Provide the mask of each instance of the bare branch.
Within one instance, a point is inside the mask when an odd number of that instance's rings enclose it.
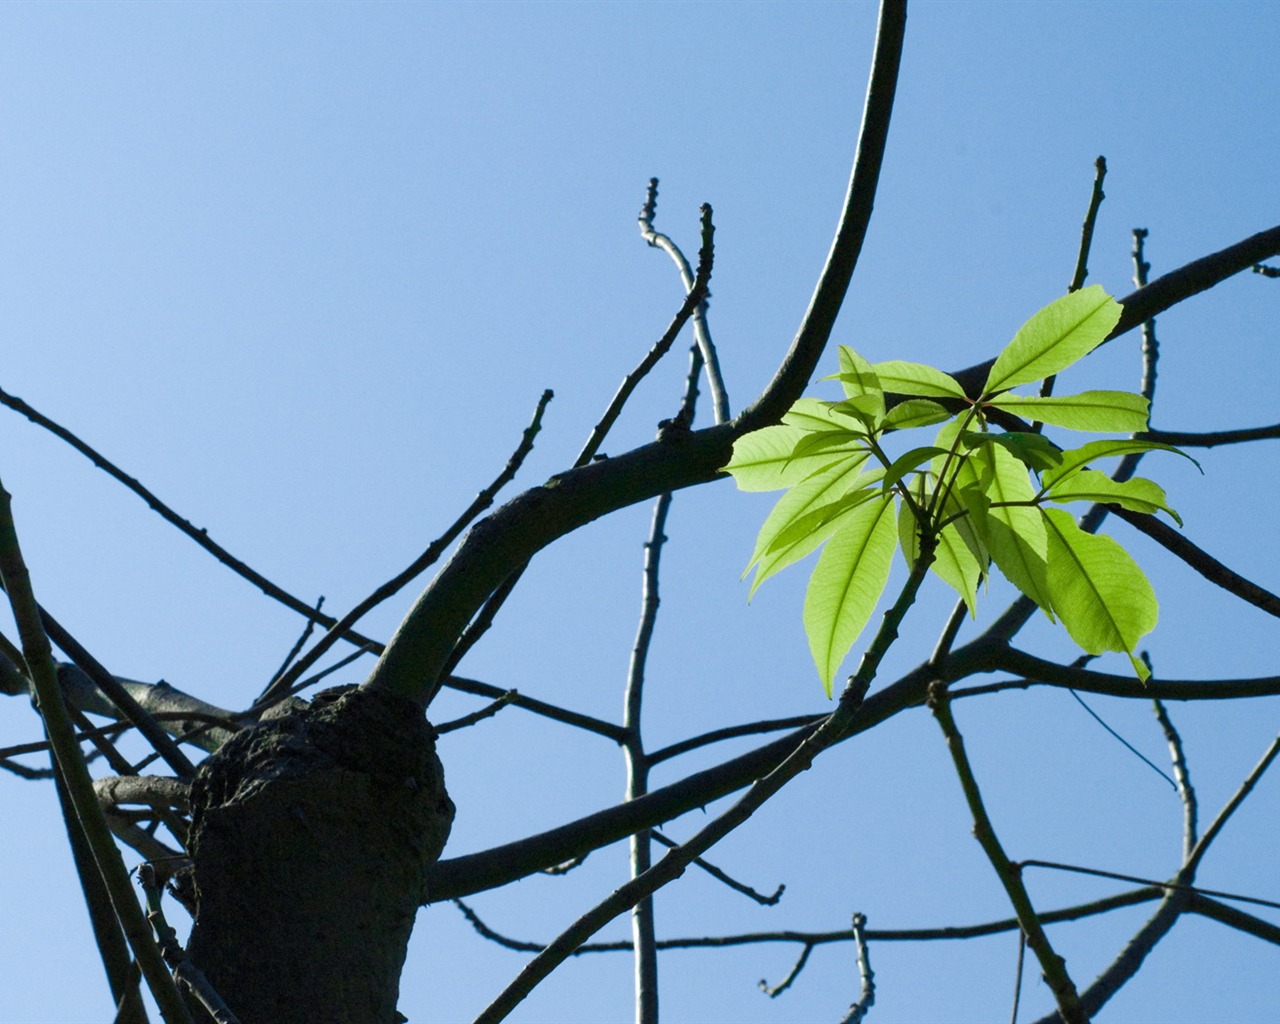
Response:
[[[502,470],[489,485],[480,491],[472,502],[444,533],[430,543],[425,551],[402,571],[378,587],[331,626],[325,636],[287,671],[282,673],[269,685],[255,704],[255,708],[262,708],[287,695],[297,691],[296,684],[306,670],[316,663],[334,644],[347,636],[352,626],[376,606],[393,595],[437,561],[447,549],[478,516],[491,506],[498,492],[513,479],[534,445],[546,407],[554,395],[549,388],[542,393],[530,422],[522,434],[521,440]]]
[[[1181,739],[1161,700],[1152,701],[1155,714],[1160,724],[1170,751],[1171,761],[1177,788],[1184,810],[1183,845],[1183,863],[1190,857],[1198,836],[1198,826],[1197,822],[1198,804],[1196,793],[1192,783]]]
[[[702,363],[705,367],[712,398],[715,423],[727,423],[731,418],[729,403],[719,366],[717,353],[711,338],[706,316],[708,303],[705,299],[692,316],[697,349]],[[638,218],[642,238],[651,246],[666,252],[676,265],[687,293],[694,287],[695,276],[680,248],[666,235],[657,231],[653,226],[657,202],[658,178],[651,178],[646,193],[646,198]]]
[[[758,904],[766,906],[777,905],[785,891],[785,885],[780,883],[772,895],[766,896],[749,886],[734,879],[721,869],[699,856],[693,860],[693,864],[730,888],[748,897]],[[678,848],[678,844],[656,830],[651,830],[649,834],[653,839],[669,849]]]
[[[1224,249],[1191,262],[1159,278],[1118,300],[1124,306],[1121,318],[1107,339],[1113,340],[1180,302],[1211,288],[1228,278],[1251,267],[1260,260],[1280,254],[1280,225],[1251,236]],[[995,360],[991,359],[952,374],[972,397],[978,394]]]
[[[974,823],[973,832],[1007,894],[1028,944],[1040,963],[1043,977],[1053,994],[1064,1024],[1087,1024],[1087,1016],[1082,1010],[1077,990],[1066,969],[1065,961],[1053,948],[1022,881],[1020,869],[1011,863],[1004,851],[985,808],[980,789],[967,756],[962,738],[950,709],[950,702],[943,683],[935,682],[929,690],[929,707],[943,732]]]
[[[1111,506],[1110,511],[1178,557],[1207,580],[1274,616],[1280,617],[1280,598],[1232,570],[1205,552],[1178,532],[1154,516]]]

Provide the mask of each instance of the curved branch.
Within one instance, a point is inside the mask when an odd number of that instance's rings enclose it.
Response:
[[[1160,277],[1119,300],[1124,308],[1120,320],[1108,336],[1108,341],[1116,338],[1176,304],[1213,287],[1229,277],[1248,269],[1263,259],[1280,254],[1280,224],[1183,266]],[[972,397],[978,395],[993,363],[993,358],[952,374]]]
[[[745,432],[778,420],[806,387],[833,326],[864,239],[882,159],[899,66],[905,17],[903,0],[885,0],[860,139],[848,196],[828,261],[797,336],[773,380],[754,404],[733,422],[694,432],[684,429],[665,429],[657,442],[553,477],[546,485],[527,491],[475,526],[408,613],[364,686],[389,690],[426,705],[433,696],[456,641],[478,609],[506,577],[557,538],[605,514],[659,494],[713,479],[729,457],[733,440]],[[690,291],[676,319],[681,326],[702,302],[705,288]]]

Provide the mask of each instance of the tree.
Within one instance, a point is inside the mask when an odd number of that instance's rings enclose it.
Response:
[[[249,917],[230,927],[249,926],[246,934],[228,938],[214,912],[202,907],[202,921],[192,942],[192,958],[215,978],[215,987],[231,993],[232,1006],[256,998],[245,993],[258,979],[245,981],[241,972],[247,967],[263,967],[267,983],[277,983],[295,969],[304,974],[309,996],[319,997],[319,1007],[301,1000],[296,989],[286,989],[287,1012],[273,1005],[268,1019],[287,1020],[286,1012],[299,1014],[301,1019],[389,1019],[402,948],[392,947],[382,974],[373,973],[366,960],[373,955],[371,936],[392,937],[403,933],[407,915],[420,894],[412,890],[413,865],[397,867],[371,861],[375,828],[389,823],[392,827],[384,838],[392,846],[401,838],[402,815],[359,816],[372,800],[381,808],[392,799],[427,813],[429,819],[413,834],[419,841],[408,849],[428,862],[434,859],[438,843],[448,811],[441,795],[433,788],[433,762],[427,750],[429,736],[419,728],[419,716],[403,716],[395,726],[383,721],[362,767],[374,766],[374,780],[350,775],[352,749],[361,745],[344,734],[335,741],[333,729],[343,729],[344,716],[355,714],[363,699],[332,695],[316,701],[305,732],[298,714],[272,719],[276,724],[246,735],[223,753],[222,762],[234,762],[234,752],[277,728],[299,746],[296,758],[288,759],[289,768],[317,767],[317,751],[336,756],[344,769],[335,771],[329,761],[319,765],[324,781],[323,798],[314,806],[303,806],[293,777],[263,789],[266,801],[284,793],[284,810],[267,813],[268,823],[283,821],[288,828],[313,837],[314,844],[284,871],[275,857],[286,852],[276,847],[271,857],[262,857],[263,843],[256,839],[244,844],[217,831],[202,833],[201,828],[217,816],[202,807],[196,831],[197,864],[203,860],[210,870],[229,866],[236,872],[260,866],[268,891],[253,895]],[[730,424],[692,430],[678,418],[664,427],[657,442],[626,450],[627,443],[610,439],[612,457],[592,462],[554,478],[550,485],[530,488],[471,532],[425,592],[371,679],[376,683],[360,694],[388,690],[421,703],[434,693],[434,680],[449,675],[454,645],[475,613],[521,569],[526,560],[585,522],[670,490],[713,481],[727,460],[731,441],[751,428],[774,422],[806,387],[813,374],[845,289],[839,279],[851,272],[870,211],[875,176],[893,92],[888,80],[896,73],[896,48],[891,42],[879,49],[877,86],[864,131],[859,174],[846,224],[845,243],[837,248],[817,303],[801,332],[787,371],[764,392],[766,398]],[[558,821],[569,823],[557,833],[532,836],[512,849],[489,844],[495,850],[452,858],[428,869],[428,895],[433,899],[466,894],[557,864],[735,791],[765,772],[800,741],[800,732],[814,728],[811,724],[792,723],[793,730],[750,753],[720,755],[719,765],[699,774],[680,773],[690,781],[657,786],[651,796],[592,815],[561,811]],[[887,666],[860,712],[858,743],[844,744],[845,748],[873,742],[869,726],[888,730],[923,697],[927,675],[941,675],[960,687],[967,672],[1002,668],[1082,691],[1092,689],[1145,701],[1154,695],[1183,697],[1188,693],[1166,682],[1182,673],[1163,667],[1165,657],[1157,647],[1154,651],[1156,678],[1144,691],[1136,682],[1111,675],[1076,671],[1021,657],[1003,648],[997,650],[962,644],[956,647],[951,665],[926,674],[913,670],[909,661],[900,669]],[[1135,329],[1152,315],[1277,252],[1275,228],[1224,250],[1225,238],[1205,260],[1192,260],[1125,298],[1124,328]],[[282,896],[281,915],[287,928],[290,908],[305,910],[304,931],[315,933],[314,916],[322,911],[324,895],[336,897],[329,909],[340,924],[323,931],[322,938],[336,945],[307,952],[295,935],[265,931],[262,908]],[[74,699],[91,692],[93,681],[110,689],[111,683],[54,619],[45,618],[44,627],[72,665],[59,671],[60,681]],[[1268,937],[1267,927],[1258,917],[1217,909],[1216,898],[1179,892],[1165,900],[1160,913],[1169,918],[1174,910],[1216,914],[1230,925]],[[1193,691],[1201,696],[1275,692],[1269,679],[1243,687],[1225,681],[1238,673],[1213,672]],[[225,882],[206,876],[202,880],[202,896],[225,895],[230,899],[245,898],[247,882],[242,873]],[[508,700],[505,711],[492,706],[493,716],[474,731],[505,729],[519,706],[529,707],[529,693]],[[159,698],[176,703],[180,712],[179,727],[194,720],[193,709],[171,690],[145,687],[134,691],[149,702]],[[231,791],[234,783],[205,771],[196,798],[216,801]],[[719,723],[732,725],[759,717],[754,707],[717,708]],[[627,738],[597,715],[594,722],[579,717],[567,724],[587,725],[611,743]],[[362,874],[375,890],[385,890],[390,902],[380,905],[374,898],[352,900],[352,891]],[[1228,588],[1251,595],[1254,607],[1273,608],[1275,599],[1260,589],[1246,590],[1237,578],[1226,577]],[[553,768],[525,755],[515,774],[534,774],[540,779]],[[376,1010],[335,1009],[337,999],[364,997]],[[925,635],[924,626],[917,636],[906,635],[899,644],[914,648],[914,660],[920,661]],[[830,816],[833,803],[830,783],[813,815]],[[353,922],[354,913],[368,908],[391,919]],[[516,817],[506,808],[481,812],[505,825]],[[345,974],[334,966],[342,955],[354,955],[359,965]],[[350,783],[350,805],[336,805],[335,786]],[[980,327],[987,347],[975,353],[976,358],[993,354],[990,325]],[[455,684],[502,700],[503,687],[488,690],[460,681]],[[183,755],[168,751],[170,770],[184,775]],[[270,747],[261,753],[272,760],[268,775],[277,774],[280,751]],[[676,321],[690,318],[697,307],[697,296],[685,302]],[[350,988],[349,980],[357,977],[373,982],[363,995]],[[605,891],[617,882],[606,874],[596,876],[596,892]],[[41,563],[33,557],[37,594],[44,595]],[[336,992],[320,989],[316,979],[339,978]],[[1053,661],[1068,662],[1063,649],[1046,642]],[[1260,894],[1234,880],[1215,887]],[[222,741],[223,735],[213,730],[202,735],[206,747]],[[1165,881],[1170,873],[1144,870],[1128,872]],[[21,512],[22,490],[7,480],[19,499],[19,530],[26,535]],[[25,693],[26,682],[10,675],[9,689]],[[216,727],[231,728],[222,709],[214,712]],[[388,731],[399,736],[394,757],[384,737]],[[793,659],[790,673],[796,677],[805,671],[802,660]],[[5,576],[21,591],[21,576],[8,569]],[[552,920],[561,925],[573,916],[559,909]],[[1088,734],[1091,753],[1102,744],[1098,734]],[[894,350],[884,356],[911,358],[916,352]],[[244,951],[260,940],[266,947],[245,957]],[[32,677],[39,675],[38,658],[31,652]],[[347,840],[353,845],[344,862],[339,851]],[[313,966],[318,959],[330,966],[328,971],[316,972]],[[519,831],[502,826],[494,831],[506,837]],[[302,889],[280,892],[275,888],[283,882]],[[319,878],[307,874],[312,868],[333,873]],[[83,710],[102,711],[105,705],[85,703]],[[633,785],[643,782],[644,771],[633,771]],[[1159,539],[1175,544],[1171,532],[1159,532]],[[1082,857],[1076,862],[1096,867],[1098,862]],[[1215,648],[1210,664],[1226,656]],[[859,908],[856,904],[840,908],[843,915]],[[215,843],[223,843],[222,852],[208,853]],[[165,745],[153,730],[152,740],[162,749]],[[1260,278],[1247,282],[1259,289],[1265,282]],[[562,711],[551,711],[561,721],[570,716]],[[929,609],[921,608],[918,618],[929,619]],[[434,709],[442,704],[433,702],[432,719],[443,718]],[[1037,745],[1049,742],[1042,732],[1036,738]],[[1031,313],[1034,305],[1018,310],[1021,316]],[[847,811],[843,791],[838,811]],[[570,881],[590,870],[586,867],[565,881]],[[1062,903],[1083,903],[1084,899],[1062,899]],[[90,869],[83,874],[91,883],[95,873]],[[887,16],[893,21],[896,8],[890,5]],[[1231,416],[1224,426],[1231,427],[1239,423]],[[1216,687],[1210,685],[1214,676],[1223,676]],[[1055,279],[1068,277],[1065,269],[1057,272]],[[849,782],[842,780],[834,788],[846,789]],[[1114,941],[1108,944],[1109,953],[1120,947]],[[689,826],[680,834],[686,837],[695,830]],[[1083,989],[1088,977],[1075,978]],[[942,747],[935,735],[933,741],[939,754]],[[572,760],[567,770],[581,771]],[[1156,893],[1138,890],[1145,899]],[[373,698],[374,707],[383,708],[379,698]],[[247,1021],[256,1017],[240,1009]],[[457,799],[465,814],[467,801]],[[379,387],[394,388],[394,384],[380,382]],[[1182,587],[1192,577],[1180,576]],[[317,851],[324,851],[331,859],[322,859]],[[30,643],[39,643],[31,629]],[[880,947],[872,942],[873,958]],[[554,789],[553,775],[545,784]],[[135,763],[142,754],[129,754]],[[1234,413],[1237,402],[1225,408]],[[952,920],[944,911],[938,918]],[[63,618],[60,608],[53,618]],[[1086,1010],[1091,1009],[1086,991]]]

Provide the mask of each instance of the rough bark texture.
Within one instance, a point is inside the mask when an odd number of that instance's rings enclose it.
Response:
[[[193,859],[196,914],[189,955],[244,1024],[390,1024],[405,1019],[396,1012],[399,978],[416,911],[425,899],[424,876],[444,847],[455,810],[445,791],[433,731],[417,705],[395,696],[353,689],[321,693],[310,703],[239,734],[201,765],[192,788],[192,822],[188,845]]]

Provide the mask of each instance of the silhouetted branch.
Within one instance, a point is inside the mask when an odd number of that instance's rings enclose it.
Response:
[[[759,989],[770,997],[774,998],[786,991],[794,982],[804,968],[814,947],[812,943],[805,943],[799,956],[792,968],[780,983],[771,987],[764,978],[758,982]]]
[[[6,405],[61,439],[146,502],[155,512],[211,554],[220,562],[257,587],[270,597],[309,619],[313,619],[328,627],[336,621],[330,616],[320,614],[309,605],[260,574],[211,539],[206,529],[196,527],[177,513],[137,480],[128,475],[70,431],[37,411],[21,399],[0,390],[0,404]],[[368,642],[367,638],[351,632],[347,637],[354,642]]]
[[[435,731],[441,735],[463,728],[469,727],[497,714],[503,708],[509,706],[518,695],[515,690],[508,690],[498,698],[477,711],[445,723],[434,725]]]
[[[734,879],[721,869],[698,856],[692,863],[733,890],[745,895],[760,905],[771,906],[778,903],[785,891],[785,884],[779,884],[772,896],[766,896],[749,886]],[[656,830],[650,830],[649,834],[653,839],[669,849],[677,848],[678,844]]]
[[[306,670],[316,663],[337,641],[346,637],[355,623],[380,603],[393,595],[437,561],[464,530],[483,512],[491,506],[498,492],[513,479],[534,445],[546,406],[554,396],[549,388],[542,393],[529,424],[525,429],[519,443],[502,470],[489,485],[480,491],[470,505],[454,521],[444,533],[430,543],[425,551],[402,571],[378,587],[329,628],[328,632],[298,661],[269,685],[255,704],[255,708],[262,708],[297,690],[296,684]]]
[[[731,417],[728,399],[706,317],[708,301],[704,300],[694,313],[692,318],[697,348],[701,362],[705,367],[712,399],[715,423],[727,423]],[[681,250],[668,236],[656,230],[653,225],[657,204],[658,178],[651,178],[646,193],[646,198],[638,219],[642,238],[651,246],[666,252],[676,265],[687,293],[694,287],[695,276]]]
[[[1143,369],[1140,392],[1151,404],[1154,400],[1154,395],[1156,384],[1159,347],[1155,332],[1155,318],[1150,318],[1142,323],[1142,361]],[[1146,228],[1132,230],[1133,244],[1132,257],[1134,265],[1134,284],[1140,288],[1148,284],[1150,265],[1145,258],[1145,241],[1149,233]]]
[[[1134,435],[1139,439],[1156,441],[1180,447],[1197,447],[1210,448],[1219,445],[1241,443],[1280,438],[1280,423],[1268,426],[1209,432],[1185,432],[1165,430],[1151,430]]]
[[[649,755],[650,766],[711,744],[750,735],[814,725],[827,716],[821,714],[811,714],[780,719],[767,720],[720,728],[667,746]]]
[[[1044,979],[1053,994],[1064,1024],[1088,1024],[1087,1015],[1082,1011],[1075,985],[1066,970],[1065,961],[1054,950],[1021,879],[1021,871],[1007,857],[986,811],[980,789],[965,750],[963,739],[954,720],[945,686],[936,681],[929,689],[929,707],[942,730],[974,823],[973,832],[1007,894],[1029,946],[1039,961]]]

